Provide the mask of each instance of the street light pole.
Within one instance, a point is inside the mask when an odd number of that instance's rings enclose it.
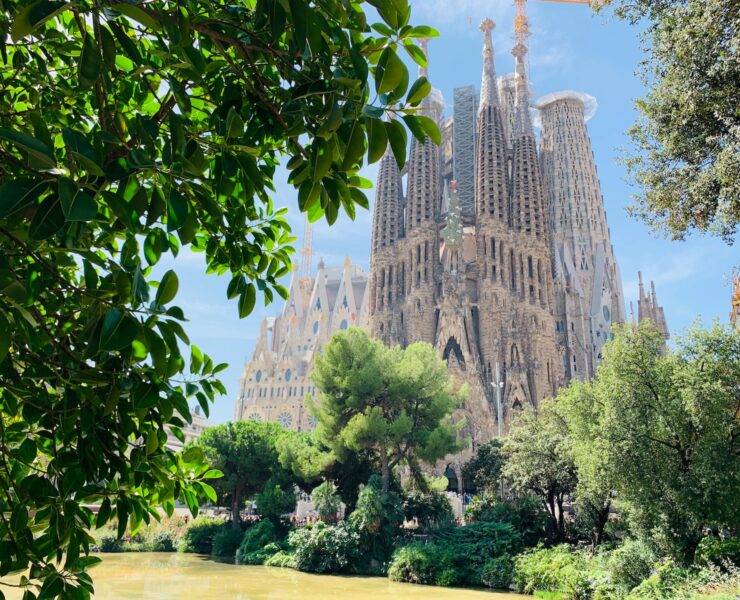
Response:
[[[497,430],[499,442],[503,436],[503,427],[502,408],[501,391],[503,386],[503,382],[501,379],[499,362],[495,362],[495,382],[492,383],[496,390],[497,420]],[[504,499],[504,488],[503,479],[500,477],[500,490],[501,498]]]

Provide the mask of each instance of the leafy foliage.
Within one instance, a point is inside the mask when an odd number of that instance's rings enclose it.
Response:
[[[454,555],[445,547],[435,544],[427,544],[415,543],[399,548],[394,554],[388,570],[388,577],[393,581],[430,585],[445,586],[454,585],[457,581],[457,575],[454,566]]]
[[[173,270],[155,279],[152,268],[186,248],[200,252],[208,272],[231,275],[226,295],[236,299],[240,317],[252,312],[259,292],[268,300],[287,293],[277,280],[290,269],[291,237],[283,209],[277,211],[270,196],[277,165],[285,159],[301,212],[333,223],[342,209],[352,218],[357,207],[369,206],[358,171],[368,150],[375,161],[389,143],[400,165],[404,160],[407,124],[418,137],[439,140],[439,130],[418,108],[432,86],[423,78],[409,86],[409,73],[397,53],[404,51],[423,65],[426,60],[413,39],[437,34],[432,29],[409,26],[410,8],[405,0],[373,0],[382,22],[371,29],[360,0],[239,0],[235,3],[157,0],[148,3],[5,0],[0,5],[0,380],[0,446],[3,489],[0,496],[0,577],[30,569],[28,596],[87,598],[93,589],[86,568],[97,560],[86,556],[93,538],[85,531],[116,516],[120,535],[153,519],[158,504],[171,514],[175,500],[183,500],[195,515],[199,500],[216,498],[198,450],[179,457],[165,449],[168,428],[181,437],[180,427],[191,418],[188,402],[199,402],[207,416],[210,400],[226,391],[215,375],[224,368],[191,344],[182,324],[186,315],[174,304],[179,282]],[[86,506],[95,502],[101,507],[96,517]],[[386,122],[381,119],[388,110],[399,118]]]
[[[346,522],[330,526],[318,521],[318,523],[306,526],[289,533],[289,544],[294,549],[293,560],[296,568],[302,571],[318,573],[333,573],[352,572],[360,557],[359,549],[360,541],[360,533]]]
[[[737,415],[740,404],[737,382],[740,378],[740,331],[717,325],[708,330],[693,328],[682,338],[676,339],[673,351],[666,354],[661,334],[650,324],[622,328],[603,351],[603,359],[589,393],[580,397],[591,400],[595,417],[590,438],[600,438],[595,455],[604,467],[593,472],[596,477],[604,475],[620,496],[633,529],[650,538],[682,563],[690,563],[706,528],[734,527],[740,519],[736,500],[740,489]]]
[[[454,514],[449,500],[445,494],[433,491],[427,492],[423,492],[416,490],[410,490],[403,495],[403,507],[405,519],[409,521],[416,519],[421,527],[426,528],[448,524],[454,521]]]
[[[430,344],[414,343],[403,349],[399,347],[388,348],[359,329],[351,329],[334,335],[315,364],[313,378],[320,393],[318,399],[308,406],[317,420],[316,437],[342,461],[347,454],[371,452],[380,466],[384,490],[389,490],[393,468],[404,462],[416,470],[418,461],[433,462],[462,447],[456,438],[462,423],[453,424],[448,420],[459,399],[450,390],[446,369],[435,349]]]
[[[574,490],[576,483],[576,470],[566,424],[552,401],[547,400],[542,402],[538,411],[527,410],[521,413],[514,421],[503,448],[507,460],[502,473],[515,493],[533,494],[541,499],[551,516],[555,529],[562,535],[564,528],[563,502],[566,496]]]
[[[190,523],[180,540],[178,551],[187,553],[210,554],[212,551],[214,538],[219,532],[225,528],[225,522],[221,519],[215,519],[207,517],[199,517]]]
[[[231,527],[227,527],[219,530],[214,536],[211,551],[214,556],[234,558],[243,538],[243,533],[240,529],[236,529]]]
[[[501,440],[494,438],[479,447],[476,453],[463,467],[462,474],[465,487],[467,491],[491,494],[497,493],[500,486],[502,468],[505,462],[505,458],[501,451],[502,445]]]
[[[296,506],[296,497],[291,484],[281,484],[278,479],[272,478],[265,485],[263,489],[255,498],[256,506],[258,514],[264,519],[268,519],[277,525],[281,524],[283,515],[293,512]]]
[[[237,557],[239,562],[243,564],[264,564],[265,560],[271,555],[267,547],[278,541],[276,527],[271,521],[265,519],[259,521],[247,529],[240,544]]]
[[[740,177],[738,171],[738,156],[740,152],[740,118],[737,111],[737,83],[740,78],[738,55],[740,8],[735,0],[618,0],[610,3],[617,15],[633,22],[648,21],[642,38],[648,57],[642,64],[641,74],[649,90],[647,96],[636,103],[640,118],[630,131],[636,152],[626,160],[632,176],[643,187],[631,211],[674,239],[683,239],[690,230],[709,231],[732,243],[740,220]]]
[[[527,547],[533,547],[541,543],[551,542],[555,537],[555,532],[550,514],[544,509],[542,501],[534,496],[526,496],[518,498],[503,500],[496,497],[486,496],[476,496],[466,510],[466,517],[472,521],[508,523],[521,537],[523,545]]]
[[[311,498],[314,508],[322,521],[329,522],[337,519],[341,504],[341,500],[338,494],[336,485],[331,482],[327,481],[314,488],[311,494]]]
[[[657,559],[654,548],[648,543],[643,540],[628,540],[611,553],[608,564],[614,583],[630,589],[636,586],[649,576]]]
[[[235,528],[239,527],[241,510],[244,500],[261,491],[271,477],[287,478],[286,473],[280,463],[275,441],[282,435],[288,435],[279,424],[274,423],[247,421],[237,421],[207,428],[194,444],[193,448],[201,448],[212,465],[224,474],[215,484],[220,503],[228,502],[232,509],[232,522]]]

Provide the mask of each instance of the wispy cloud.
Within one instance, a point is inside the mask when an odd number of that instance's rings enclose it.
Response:
[[[696,274],[705,258],[704,253],[694,250],[690,252],[681,252],[672,254],[656,262],[654,258],[641,264],[640,269],[643,276],[643,281],[646,286],[646,291],[649,291],[649,282],[654,280],[659,297],[661,293],[660,286],[669,286],[689,280]],[[639,279],[635,276],[624,283],[624,293],[626,301],[635,300],[639,297]]]

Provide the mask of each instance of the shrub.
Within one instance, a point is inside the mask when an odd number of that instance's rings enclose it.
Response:
[[[416,518],[420,526],[425,527],[437,526],[453,522],[454,516],[450,502],[446,495],[438,492],[434,492],[424,493],[413,489],[405,494],[403,500],[403,506],[404,516],[406,520],[410,521]]]
[[[212,550],[212,554],[221,557],[230,557],[234,558],[244,535],[241,529],[230,526],[219,528],[213,537]]]
[[[435,543],[450,549],[454,557],[455,566],[461,583],[468,585],[485,585],[482,576],[483,565],[489,560],[505,555],[515,555],[522,550],[521,537],[509,523],[489,522],[475,522],[463,527],[451,527],[433,532],[433,539]]]
[[[341,506],[341,501],[338,492],[338,488],[333,482],[325,481],[314,489],[311,494],[311,500],[316,511],[321,519],[326,522],[331,522],[335,521]]]
[[[629,540],[612,552],[608,562],[608,569],[611,573],[613,582],[631,589],[638,585],[649,576],[657,559],[655,552],[650,544],[641,540]]]
[[[264,564],[267,558],[275,554],[280,549],[278,546],[276,551],[266,551],[267,547],[274,544],[277,540],[276,528],[272,522],[268,520],[261,520],[248,529],[244,535],[240,544],[237,556],[238,561],[243,564]]]
[[[480,580],[487,587],[499,589],[508,589],[512,582],[514,569],[514,565],[512,557],[506,553],[488,560],[483,564],[480,574]]]
[[[713,564],[724,567],[730,563],[740,567],[740,538],[734,537],[726,539],[722,539],[713,536],[709,536],[702,539],[697,549],[695,559],[696,563],[702,565],[709,565]]]
[[[552,528],[552,520],[539,499],[529,496],[512,500],[502,500],[490,495],[483,496],[476,496],[466,510],[466,517],[473,522],[481,521],[505,522],[512,525],[513,529],[519,533],[524,546],[533,547],[542,542],[554,540],[555,534]]]
[[[265,560],[264,565],[272,567],[297,568],[295,561],[294,554],[281,550],[278,551]]]
[[[447,586],[451,586],[458,582],[457,572],[454,565],[454,555],[449,549],[437,544],[427,544],[414,543],[396,550],[393,555],[388,570],[388,576],[393,581],[421,584]]]
[[[286,489],[274,480],[270,479],[265,485],[262,492],[257,495],[255,499],[258,514],[264,519],[268,519],[277,525],[280,525],[283,515],[293,512],[296,506],[296,498],[295,494],[291,488]]]
[[[191,522],[181,537],[178,550],[180,552],[206,554],[210,554],[212,551],[214,535],[225,525],[224,519],[216,519],[205,517],[198,517]]]
[[[518,592],[533,593],[537,590],[566,593],[580,594],[585,586],[586,574],[588,570],[588,566],[583,556],[566,545],[562,545],[550,549],[538,548],[515,557],[515,562],[513,582]]]
[[[106,528],[99,531],[100,532],[95,532],[96,542],[93,546],[94,551],[105,553],[114,553],[123,551],[123,540],[118,539],[116,530]]]
[[[302,571],[321,573],[331,573],[354,572],[360,557],[360,534],[355,528],[346,523],[332,526],[319,522],[311,526],[304,527],[290,533],[289,538],[289,544],[294,550],[294,557],[295,567]]]
[[[382,480],[376,476],[372,476],[366,485],[362,486],[358,498],[355,509],[349,517],[348,522],[350,526],[360,537],[361,542],[360,549],[363,563],[356,565],[357,571],[370,574],[384,574],[400,534],[403,521],[403,512],[399,496],[395,492],[382,492]]]

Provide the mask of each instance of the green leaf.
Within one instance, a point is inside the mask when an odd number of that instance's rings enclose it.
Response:
[[[126,55],[135,65],[142,65],[142,57],[135,43],[123,30],[120,26],[112,21],[109,21],[108,24],[116,39],[121,46]]]
[[[203,461],[203,449],[197,446],[192,446],[182,453],[182,461],[186,464],[195,464],[199,463]]]
[[[103,319],[99,347],[101,351],[113,351],[122,349],[132,343],[138,333],[139,327],[139,323],[132,317],[117,308],[110,308]]]
[[[192,107],[190,99],[184,86],[178,81],[171,76],[168,81],[177,104],[181,112],[187,116],[190,112]]]
[[[372,118],[367,118],[368,143],[368,165],[376,162],[382,157],[386,149],[388,141],[387,133],[383,121]]]
[[[424,68],[428,66],[428,60],[426,55],[423,50],[411,42],[407,43],[404,43],[403,46],[405,50],[415,63]]]
[[[409,129],[417,140],[423,144],[426,140],[426,134],[424,130],[420,124],[416,115],[403,115],[402,118],[406,124]]]
[[[187,218],[189,209],[187,200],[185,198],[181,193],[171,188],[167,210],[167,231],[175,231],[183,227]]]
[[[200,487],[211,502],[217,503],[217,496],[215,491],[213,487],[203,482],[198,482]]]
[[[61,201],[63,211],[67,221],[89,221],[95,218],[97,211],[97,205],[94,199],[84,191],[80,189],[69,178],[60,178],[58,184],[58,190]]]
[[[116,49],[115,40],[109,29],[104,26],[100,26],[100,39],[102,48],[103,60],[107,70],[113,72],[117,69],[115,61],[116,57]]]
[[[4,360],[8,353],[11,342],[11,328],[10,324],[4,315],[0,314],[0,364]]]
[[[419,77],[414,83],[409,90],[406,99],[406,103],[412,106],[416,106],[432,91],[432,86],[426,77]]]
[[[41,202],[29,226],[29,238],[33,240],[42,240],[47,239],[59,231],[65,225],[65,216],[61,206],[59,195],[55,193],[49,195]]]
[[[52,150],[44,144],[28,134],[4,128],[0,128],[0,139],[4,139],[12,143],[25,152],[35,165],[42,169],[49,169],[56,166],[56,162]]]
[[[87,34],[84,39],[83,46],[78,67],[78,73],[79,89],[83,90],[92,87],[100,75],[101,69],[101,57],[100,50],[95,40],[92,35]]]
[[[317,138],[312,145],[313,152],[311,158],[311,177],[310,181],[316,184],[330,171],[332,162],[332,146],[325,140]]]
[[[428,136],[430,137],[435,144],[439,145],[441,142],[441,134],[439,129],[435,121],[428,117],[421,115],[417,115],[416,117],[420,125]]]
[[[10,30],[12,41],[17,42],[45,22],[71,7],[72,3],[62,2],[57,2],[46,0],[41,0],[26,7],[18,13],[14,20]]]
[[[344,154],[344,158],[341,167],[343,171],[349,170],[357,166],[361,166],[366,147],[366,143],[365,132],[358,119],[352,125]]]
[[[217,469],[211,469],[202,475],[203,480],[204,479],[214,479],[221,478],[224,476],[223,472]]]
[[[179,286],[178,278],[176,274],[173,270],[169,270],[164,275],[159,285],[155,298],[155,304],[161,306],[166,304],[176,296]]]
[[[145,27],[149,29],[157,31],[162,29],[161,23],[153,16],[135,4],[123,3],[110,6],[111,9],[119,12],[129,18],[136,21]]]
[[[388,137],[389,142],[399,169],[403,169],[406,160],[407,144],[408,141],[405,127],[397,120],[393,119],[384,123]]]
[[[402,79],[405,68],[402,61],[398,57],[396,53],[390,46],[383,50],[376,69],[375,76],[375,85],[377,93],[381,94],[389,92],[393,90],[398,86]]]
[[[439,31],[432,27],[424,25],[420,25],[412,28],[404,37],[419,38],[430,38],[439,37],[440,35]]]
[[[244,121],[237,111],[236,111],[233,106],[229,108],[226,121],[226,137],[233,138],[243,135],[244,131]]]
[[[47,188],[47,184],[45,181],[28,178],[20,178],[7,183],[0,188],[0,218],[5,218],[25,208],[35,202],[38,198]]]
[[[111,514],[111,504],[109,499],[105,498],[101,504],[98,510],[95,523],[96,529],[98,529],[105,525],[109,519]]]
[[[256,291],[255,287],[252,283],[248,283],[245,289],[240,295],[238,302],[239,317],[244,318],[250,314],[255,306],[256,298]]]

